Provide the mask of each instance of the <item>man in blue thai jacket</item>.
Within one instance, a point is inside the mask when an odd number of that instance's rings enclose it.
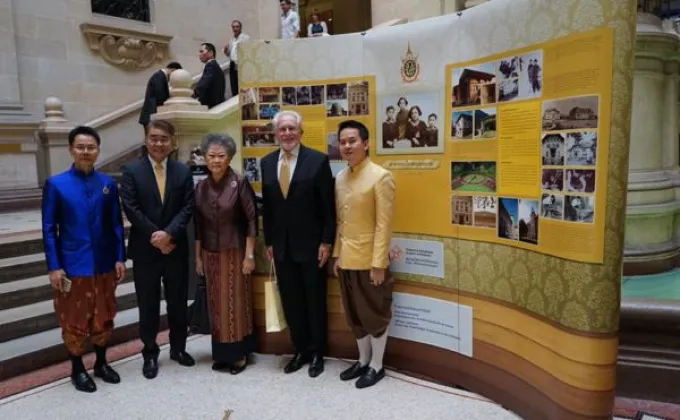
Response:
[[[70,355],[72,364],[71,379],[77,390],[85,392],[96,392],[96,385],[85,369],[82,356],[86,351],[86,342],[89,337],[97,353],[93,374],[108,383],[120,383],[120,376],[107,364],[106,349],[113,330],[113,323],[116,313],[115,287],[126,275],[124,233],[117,183],[110,177],[94,170],[94,165],[99,155],[101,138],[95,129],[80,126],[73,129],[69,134],[69,150],[74,162],[68,171],[50,177],[43,186],[42,217],[43,242],[50,282],[54,290],[54,306],[62,331],[63,340]]]

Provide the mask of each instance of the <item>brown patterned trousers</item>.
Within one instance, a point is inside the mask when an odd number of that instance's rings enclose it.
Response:
[[[86,351],[86,344],[88,336],[94,345],[101,347],[106,346],[112,334],[116,312],[116,302],[115,291],[117,284],[117,279],[115,271],[91,277],[71,277],[72,285],[69,293],[56,290],[54,294],[54,306],[62,332],[62,337],[65,345],[70,354],[74,356],[82,356]]]

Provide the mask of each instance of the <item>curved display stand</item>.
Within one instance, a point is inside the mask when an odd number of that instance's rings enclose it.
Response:
[[[334,171],[341,170],[335,133],[339,122],[350,117],[365,122],[371,133],[371,159],[392,171],[397,183],[391,270],[396,278],[394,314],[386,356],[387,366],[483,394],[527,419],[611,419],[614,399],[620,284],[632,85],[632,65],[635,34],[635,2],[627,0],[583,0],[538,2],[527,0],[495,0],[464,12],[356,34],[306,40],[245,43],[240,50],[242,163],[257,192],[259,188],[258,159],[276,148],[269,116],[279,109],[295,109],[303,115],[304,145],[328,152]],[[329,356],[356,358],[356,342],[344,319],[337,280],[329,279]],[[259,275],[253,277],[260,352],[285,354],[292,351],[287,332],[265,334],[264,289],[269,263],[258,260]],[[402,124],[408,114],[421,116],[421,123]],[[394,106],[395,123],[385,120]],[[405,101],[411,104],[400,114],[399,108]]]

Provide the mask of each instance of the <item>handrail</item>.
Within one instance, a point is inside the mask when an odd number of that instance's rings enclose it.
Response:
[[[144,99],[141,99],[134,102],[95,118],[94,119],[84,123],[83,125],[95,128],[100,128],[112,122],[127,116],[132,113],[140,111],[144,103]],[[196,84],[200,80],[202,73],[198,73],[192,77],[192,84]],[[229,67],[229,61],[224,62],[226,63],[219,64],[223,71],[226,71]]]

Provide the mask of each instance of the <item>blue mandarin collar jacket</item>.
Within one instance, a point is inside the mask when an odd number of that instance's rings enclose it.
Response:
[[[70,170],[49,178],[43,188],[42,213],[42,223],[44,250],[49,271],[63,269],[69,277],[92,276],[114,271],[116,262],[125,262],[125,253],[124,230],[117,183],[110,177],[96,171],[86,174],[72,166]]]

